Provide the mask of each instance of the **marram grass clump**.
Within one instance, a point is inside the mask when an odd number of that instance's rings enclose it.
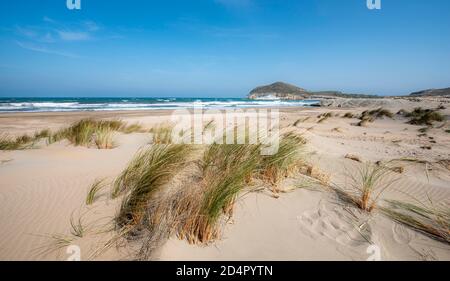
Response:
[[[380,197],[396,180],[389,177],[393,172],[387,165],[378,165],[371,163],[366,163],[359,167],[356,174],[349,174],[350,180],[349,185],[344,187],[335,185],[332,188],[340,198],[364,211],[371,212],[376,208],[377,208]]]
[[[64,128],[48,136],[48,143],[54,143],[66,139],[75,146],[87,146],[85,147],[95,146],[100,149],[109,149],[114,147],[113,138],[113,132],[120,132],[128,134],[134,132],[141,132],[143,131],[142,127],[138,124],[127,125],[127,124],[119,120],[103,120],[83,119],[66,128]]]
[[[407,122],[410,124],[415,125],[426,125],[430,126],[435,122],[441,122],[445,120],[444,116],[439,112],[437,110],[427,109],[423,109],[419,107],[415,109],[411,112],[406,112],[405,111],[404,116],[409,118],[411,119]]]
[[[123,201],[118,215],[116,219],[117,224],[121,227],[140,224],[144,216],[147,204],[154,194],[161,190],[187,162],[187,158],[191,152],[191,148],[186,145],[155,145],[144,151],[138,154],[130,163],[131,169],[127,169],[121,176],[117,182],[115,194],[122,192],[128,191]]]
[[[289,133],[281,137],[281,139],[277,153],[267,156],[262,156],[259,165],[259,174],[261,178],[273,186],[276,186],[283,178],[287,177],[295,172],[300,164],[304,164],[304,147],[307,141],[301,136],[293,133]]]
[[[201,179],[198,185],[201,196],[201,198],[192,198],[193,201],[188,203],[188,210],[189,216],[179,224],[177,234],[180,238],[185,239],[192,243],[207,243],[218,238],[220,234],[220,223],[222,215],[226,215],[231,216],[234,203],[238,195],[246,185],[257,168],[260,158],[258,145],[244,145],[234,144],[226,145],[212,144],[205,151],[199,166],[201,175]]]
[[[382,208],[383,213],[392,219],[415,230],[423,233],[437,240],[450,244],[450,209],[447,203],[436,205],[430,200],[430,204],[428,205],[422,203],[416,204],[393,200],[387,201],[388,206]]]

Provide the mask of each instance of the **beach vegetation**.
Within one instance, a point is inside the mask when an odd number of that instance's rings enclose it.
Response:
[[[97,199],[98,193],[105,185],[105,179],[96,179],[90,188],[87,195],[86,200],[86,205],[92,205],[95,201]]]
[[[359,167],[356,174],[349,174],[350,180],[349,185],[345,187],[333,186],[333,188],[340,198],[364,211],[371,212],[376,208],[381,195],[396,181],[388,179],[392,171],[387,165],[378,165],[371,163],[366,163]]]
[[[435,122],[441,122],[445,120],[444,116],[439,112],[435,110],[429,109],[424,109],[420,107],[416,107],[412,112],[407,112],[404,116],[409,118],[411,119],[407,122],[410,124],[415,125],[426,125],[430,126]]]
[[[437,205],[429,198],[429,204],[422,203],[417,201],[419,203],[412,203],[395,200],[387,200],[388,206],[382,208],[382,212],[390,218],[397,222],[429,236],[440,241],[450,244],[450,210],[446,204],[444,203]]]

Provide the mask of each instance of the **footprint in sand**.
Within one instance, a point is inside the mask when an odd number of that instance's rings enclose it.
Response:
[[[335,241],[343,246],[349,246],[353,247],[362,245],[367,243],[367,238],[371,237],[371,230],[369,225],[364,223],[363,221],[356,218],[352,218],[350,213],[343,209],[336,207],[331,209],[323,204],[320,204],[318,209],[306,211],[298,216],[297,217],[301,231],[305,234],[314,239],[322,237]]]

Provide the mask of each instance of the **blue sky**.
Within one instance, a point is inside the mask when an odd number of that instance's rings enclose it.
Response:
[[[283,80],[310,90],[339,90],[347,92],[385,95],[406,94],[419,89],[450,87],[450,0],[382,0],[382,10],[368,10],[365,0],[259,0],[179,0],[175,1],[123,0],[81,0],[82,9],[78,11],[66,9],[66,0],[0,0],[0,97],[25,96],[132,96],[244,97],[254,86]]]

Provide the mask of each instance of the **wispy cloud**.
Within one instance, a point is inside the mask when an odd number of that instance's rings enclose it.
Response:
[[[24,49],[36,52],[47,54],[56,55],[71,58],[80,58],[80,56],[72,53],[50,49],[44,46],[41,46],[33,44],[16,41],[16,44],[20,47]]]
[[[57,33],[62,40],[67,41],[84,41],[92,39],[90,33],[86,32],[73,31],[69,31],[57,30]]]

